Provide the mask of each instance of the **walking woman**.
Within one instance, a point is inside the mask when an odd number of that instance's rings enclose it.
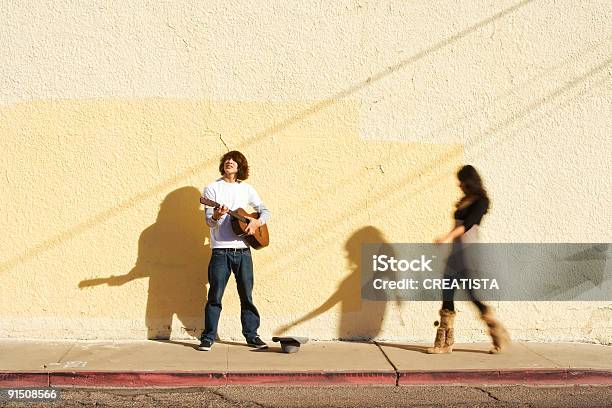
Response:
[[[470,278],[471,262],[466,257],[465,244],[477,242],[479,224],[489,208],[489,200],[481,179],[474,166],[466,165],[459,170],[457,174],[459,186],[465,195],[457,203],[454,215],[455,227],[445,236],[435,240],[436,243],[452,243],[452,249],[444,274],[444,279],[460,279]],[[440,321],[433,347],[426,349],[429,354],[451,353],[454,342],[454,321],[456,314],[454,306],[454,289],[445,289],[443,293],[443,302],[440,312]],[[494,318],[492,308],[485,305],[477,299],[472,291],[468,289],[468,295],[470,299],[478,309],[482,319],[486,324],[494,346],[488,351],[493,354],[500,353],[510,340],[508,333],[501,323]]]

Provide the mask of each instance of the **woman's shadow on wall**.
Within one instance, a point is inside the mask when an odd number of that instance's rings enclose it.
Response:
[[[155,223],[148,227],[141,233],[138,244],[138,255],[135,266],[128,274],[81,281],[78,288],[83,288],[105,284],[112,286],[120,286],[136,279],[149,278],[148,296],[145,317],[148,339],[169,339],[172,331],[173,316],[176,315],[185,331],[195,337],[199,337],[203,327],[203,312],[206,299],[207,271],[206,266],[211,252],[209,244],[204,242],[209,233],[203,212],[200,208],[199,199],[201,194],[195,187],[183,187],[168,194],[163,201]]]
[[[361,253],[363,244],[376,244],[379,253],[393,256],[393,249],[387,242],[382,232],[373,226],[366,226],[353,233],[346,242],[344,247],[347,264],[350,273],[340,282],[336,291],[318,307],[300,318],[286,325],[279,328],[274,332],[278,335],[285,333],[294,327],[318,316],[333,308],[336,304],[340,304],[340,318],[337,328],[337,335],[340,340],[360,341],[369,341],[379,336],[383,328],[385,313],[388,302],[383,300],[376,301],[364,299],[362,295],[367,293],[372,282],[372,277],[361,277]],[[400,306],[399,300],[395,303]]]

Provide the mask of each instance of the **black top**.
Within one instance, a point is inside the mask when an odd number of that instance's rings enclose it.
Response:
[[[473,225],[479,225],[484,215],[487,211],[489,206],[489,200],[483,197],[479,197],[473,202],[468,206],[464,208],[457,209],[454,214],[454,218],[464,222],[462,224],[467,232]]]

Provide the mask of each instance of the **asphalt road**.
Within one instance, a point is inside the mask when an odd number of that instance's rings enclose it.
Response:
[[[592,407],[612,407],[612,386],[531,387],[521,386],[486,387],[464,386],[350,387],[294,387],[226,386],[215,388],[164,390],[87,390],[83,389],[61,390],[61,401],[40,403],[27,403],[1,402],[0,406],[15,407],[81,407],[85,406],[108,407],[245,407],[378,407]]]

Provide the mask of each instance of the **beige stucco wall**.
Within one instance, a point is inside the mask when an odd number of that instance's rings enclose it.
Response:
[[[253,183],[273,212],[270,247],[254,253],[256,272],[255,298],[263,318],[261,332],[266,338],[306,315],[309,319],[289,331],[320,339],[373,337],[406,341],[431,340],[437,304],[426,302],[381,303],[360,302],[356,261],[363,241],[429,242],[450,227],[452,206],[458,195],[453,174],[462,163],[473,163],[483,175],[494,204],[481,230],[489,242],[612,242],[611,186],[612,6],[609,2],[531,1],[388,2],[210,2],[11,2],[0,4],[0,58],[0,169],[2,173],[0,260],[0,337],[131,339],[170,335],[178,339],[200,334],[205,296],[208,233],[197,198],[202,187],[217,176],[218,157],[229,148],[242,150],[251,161]],[[504,302],[494,305],[516,339],[612,343],[612,302]],[[240,338],[239,306],[234,283],[229,283],[219,334],[225,338]],[[459,305],[458,340],[484,340],[484,329],[468,304]]]

